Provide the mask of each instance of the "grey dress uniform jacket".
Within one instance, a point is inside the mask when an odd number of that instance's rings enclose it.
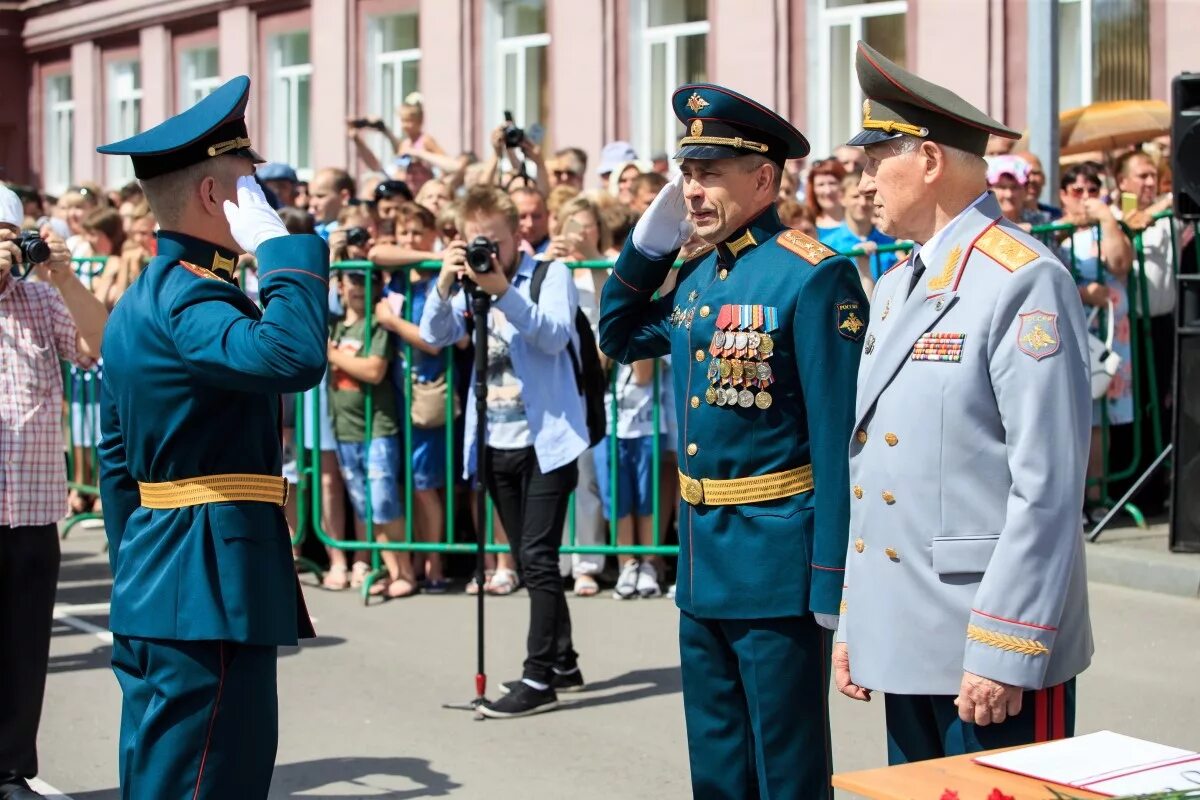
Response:
[[[1069,272],[1040,242],[1004,219],[990,192],[954,219],[914,256],[882,276],[877,286],[858,379],[855,433],[850,444],[851,526],[839,639],[847,642],[853,683],[870,689],[899,694],[957,695],[964,671],[1032,690],[1060,684],[1087,668],[1093,649],[1088,610],[1081,518],[1091,419],[1085,319],[1078,292]],[[909,295],[917,259],[926,266]]]

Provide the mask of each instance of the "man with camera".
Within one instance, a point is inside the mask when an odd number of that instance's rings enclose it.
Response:
[[[570,494],[577,482],[577,459],[588,447],[587,423],[569,347],[579,348],[575,325],[578,297],[569,269],[557,261],[548,265],[536,301],[530,295],[537,261],[518,252],[518,211],[511,198],[499,189],[484,185],[469,190],[462,201],[456,227],[471,244],[456,239],[445,248],[443,267],[423,309],[420,325],[421,336],[429,345],[448,347],[467,333],[468,292],[455,290],[468,282],[493,298],[488,318],[471,321],[487,327],[487,433],[485,442],[476,442],[476,408],[474,383],[467,404],[466,470],[469,476],[483,466],[483,478],[507,532],[532,605],[523,678],[505,685],[508,693],[496,702],[482,705],[479,713],[492,718],[522,717],[556,708],[558,691],[582,688],[583,682],[571,640],[571,624],[559,567],[559,547]]]
[[[33,232],[20,232],[24,217],[21,200],[11,191],[0,185],[0,366],[0,516],[0,710],[0,799],[24,800],[39,797],[25,782],[37,773],[36,741],[47,670],[51,624],[59,562],[57,522],[65,514],[67,494],[60,412],[63,395],[60,358],[87,367],[98,353],[107,314],[103,304],[73,275],[68,247],[55,236],[44,239]],[[25,280],[32,272],[39,281]]]

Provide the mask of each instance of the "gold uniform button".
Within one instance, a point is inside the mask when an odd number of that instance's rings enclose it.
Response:
[[[699,396],[692,396],[690,400],[690,404],[692,408],[698,408],[700,404]]]
[[[695,359],[697,362],[701,362],[705,359],[704,350],[698,349],[695,354]]]
[[[687,448],[687,454],[690,456],[694,456],[698,451],[698,446],[694,443],[690,443]]]
[[[723,281],[727,279],[728,275],[728,269],[721,269],[719,273],[719,278]]]
[[[856,439],[859,444],[865,444],[868,440],[868,436],[866,431],[862,429],[859,429],[856,434]]]
[[[886,504],[891,505],[895,503],[896,499],[893,493],[886,490],[882,492],[882,498]]]
[[[884,437],[885,441],[889,446],[893,447],[897,445],[899,441],[898,437],[893,433],[889,432]]]
[[[863,539],[859,538],[854,541],[854,546],[857,553],[863,553],[865,549],[865,543]]]
[[[858,485],[854,485],[852,488],[853,493],[856,499],[862,499],[864,492],[862,487]]]
[[[897,551],[893,548],[889,547],[884,550],[885,555],[891,560],[898,561],[899,557]]]
[[[699,315],[703,318],[707,318],[710,314],[710,307],[706,305],[701,307],[699,311]]]

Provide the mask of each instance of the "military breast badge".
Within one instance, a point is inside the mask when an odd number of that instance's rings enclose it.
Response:
[[[1021,321],[1017,335],[1018,339],[1017,346],[1024,353],[1039,361],[1057,352],[1060,345],[1057,324],[1057,314],[1039,310],[1019,315]]]

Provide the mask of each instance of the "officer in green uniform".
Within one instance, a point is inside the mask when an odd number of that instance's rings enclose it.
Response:
[[[101,153],[129,155],[160,226],[157,254],[111,313],[102,348],[106,372],[101,401],[100,487],[114,580],[111,601],[114,669],[123,694],[119,751],[121,796],[127,800],[198,798],[260,800],[268,795],[277,742],[276,648],[313,633],[295,575],[283,509],[288,487],[281,475],[280,392],[302,392],[318,383],[326,368],[327,247],[317,236],[290,236],[251,176],[261,159],[252,148],[243,117],[251,82],[245,76],[233,79],[192,108],[130,139],[98,148]],[[231,272],[241,250],[257,256],[263,311],[239,289]]]
[[[687,133],[680,143],[681,176],[662,190],[633,231],[603,292],[599,346],[620,363],[671,354],[679,409],[680,552],[677,590],[684,699],[694,795],[698,798],[832,798],[827,693],[831,639],[839,611],[849,516],[847,441],[853,426],[856,376],[869,309],[852,262],[779,222],[775,206],[784,161],[808,155],[808,143],[792,125],[756,102],[717,85],[685,85],[674,93],[673,106]],[[693,232],[710,246],[681,266],[675,290],[655,299],[682,245]]]

